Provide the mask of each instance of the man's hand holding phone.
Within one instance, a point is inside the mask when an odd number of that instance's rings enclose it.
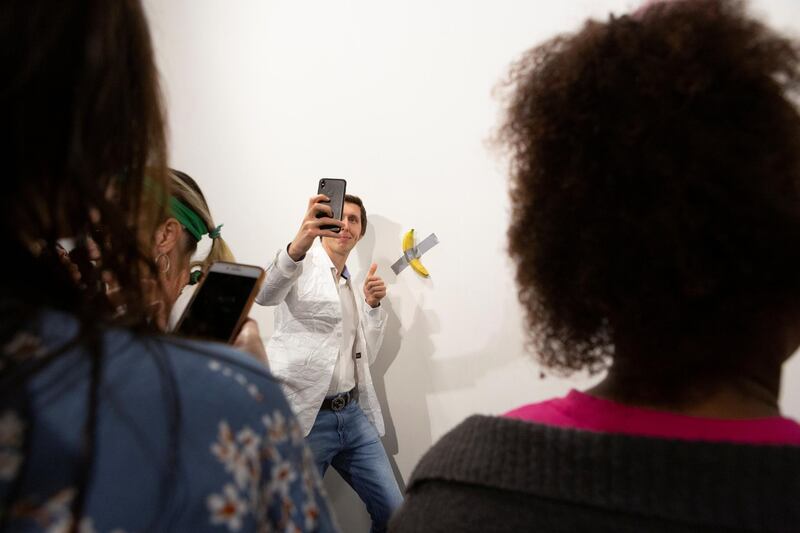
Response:
[[[298,261],[302,260],[307,252],[313,244],[314,240],[319,237],[338,237],[338,233],[328,229],[322,229],[322,226],[335,226],[340,228],[344,227],[342,221],[332,218],[333,214],[333,210],[329,204],[330,198],[323,194],[317,194],[309,199],[307,211],[297,234],[294,239],[290,244],[287,250],[290,257],[293,261]],[[323,216],[318,218],[317,214],[322,212]]]

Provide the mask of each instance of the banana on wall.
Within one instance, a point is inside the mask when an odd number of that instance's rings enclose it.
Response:
[[[407,252],[412,251],[413,253],[415,243],[414,232],[413,228],[406,232],[402,241],[402,249],[404,253],[407,256],[409,264],[413,270],[423,277],[429,277],[429,272],[421,262],[419,258],[415,257]]]

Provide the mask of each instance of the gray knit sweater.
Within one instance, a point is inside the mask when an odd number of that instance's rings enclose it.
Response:
[[[406,502],[390,522],[390,532],[494,532],[505,531],[570,532],[590,531],[607,532],[800,531],[800,447],[748,445],[686,441],[608,434],[561,428],[496,417],[472,416],[442,438],[419,462],[408,485]]]

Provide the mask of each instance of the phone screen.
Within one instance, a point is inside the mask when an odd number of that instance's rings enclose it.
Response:
[[[221,272],[210,271],[187,308],[177,330],[182,335],[212,339],[227,342],[232,339],[236,328],[242,315],[247,309],[253,289],[260,278],[244,276]]]

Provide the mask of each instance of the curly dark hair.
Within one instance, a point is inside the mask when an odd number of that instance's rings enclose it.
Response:
[[[596,374],[610,366],[640,385],[640,394],[677,395],[691,385],[728,375],[749,364],[740,346],[752,340],[753,327],[766,309],[779,310],[800,296],[800,117],[792,99],[797,97],[800,77],[798,45],[747,15],[743,1],[679,0],[651,4],[634,14],[599,22],[590,20],[575,34],[561,35],[529,51],[512,68],[506,88],[507,116],[498,138],[510,153],[512,218],[508,233],[511,257],[516,264],[520,300],[526,309],[532,345],[543,366],[565,375],[582,369]]]

